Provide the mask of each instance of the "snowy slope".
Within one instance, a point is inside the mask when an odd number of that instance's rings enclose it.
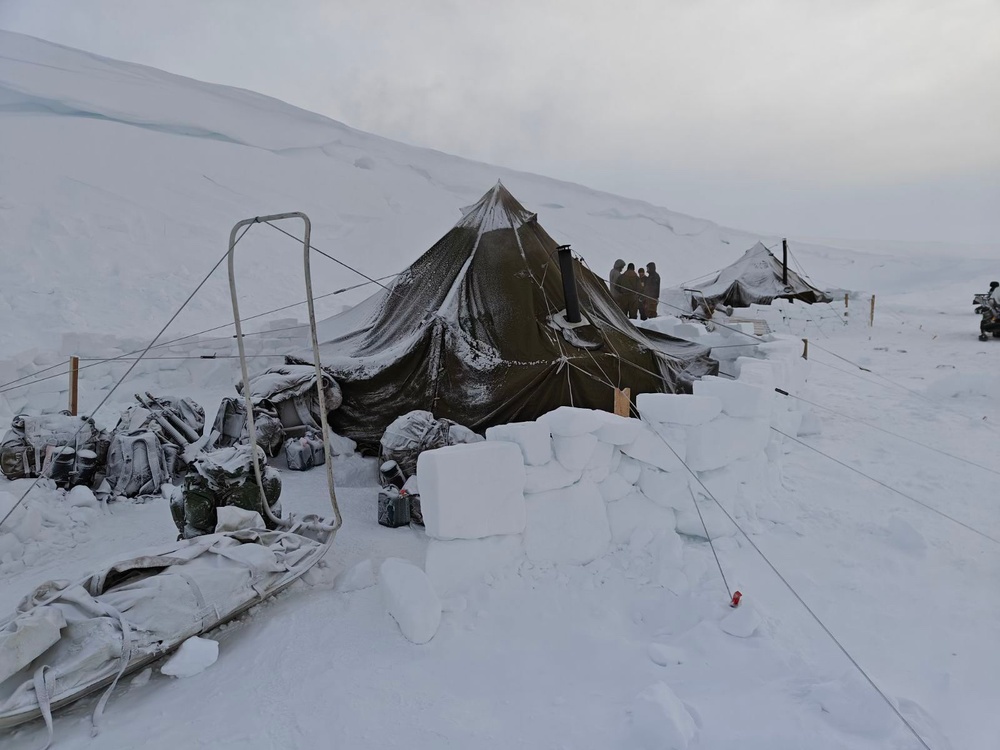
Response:
[[[668,286],[730,263],[759,238],[644,203],[533,175],[464,160],[362,133],[326,118],[251,92],[202,83],[138,65],[111,60],[0,30],[0,262],[0,314],[30,321],[0,329],[0,353],[11,355],[29,347],[57,342],[60,333],[78,331],[139,335],[154,333],[225,251],[230,226],[243,217],[289,210],[305,210],[314,222],[314,244],[374,277],[402,270],[455,223],[461,207],[472,203],[500,178],[558,240],[570,242],[602,276],[618,256],[640,263],[655,259]],[[255,228],[241,250],[239,270],[246,313],[277,307],[303,298],[295,245],[272,230]],[[819,248],[801,248],[801,259],[817,282],[854,289],[862,285],[863,271],[886,260]],[[220,272],[171,330],[188,332],[229,317],[223,276]],[[363,279],[319,257],[315,260],[318,291],[340,289]],[[987,266],[974,260],[962,267],[963,277],[982,278]],[[137,320],[121,312],[140,305],[149,312]],[[906,277],[904,289],[936,281]]]
[[[427,541],[421,531],[376,526],[372,482],[337,464],[346,521],[325,571],[210,637],[220,641],[219,662],[192,678],[142,677],[117,688],[98,738],[90,738],[91,698],[56,717],[57,748],[483,747],[635,748],[673,716],[680,736],[697,724],[691,750],[916,749],[920,746],[747,543],[731,532],[719,545],[720,562],[760,624],[751,638],[737,637],[713,556],[703,543],[687,540],[678,570],[691,589],[680,595],[651,583],[649,565],[626,545],[585,567],[514,565],[446,601],[441,628],[432,642],[418,647],[403,639],[374,586],[347,593],[333,585],[334,576],[360,562],[395,557],[421,562]],[[157,330],[223,253],[232,222],[259,213],[300,209],[313,216],[315,244],[374,277],[403,268],[457,221],[460,212],[500,178],[558,240],[571,242],[600,273],[617,257],[658,263],[666,284],[681,282],[732,262],[759,237],[625,198],[390,142],[259,95],[194,81],[0,31],[0,321],[0,362],[52,364],[63,332],[107,333],[101,352],[127,349]],[[843,325],[840,306],[755,311],[781,332],[813,341],[810,398],[821,404],[822,432],[804,441],[993,537],[1000,537],[996,492],[1000,342],[978,343],[970,296],[1000,274],[1000,254],[933,247],[908,255],[901,247],[792,243],[814,282],[879,295],[875,328],[862,324],[868,297],[852,299],[850,325]],[[999,546],[799,445],[791,445],[751,536],[935,750],[992,750],[997,744],[991,717],[998,700]],[[164,502],[67,509],[57,494],[31,496],[10,549],[0,549],[0,617],[37,582],[67,577],[176,534]],[[298,247],[267,228],[256,227],[240,247],[239,271],[244,315],[294,302],[303,296]],[[132,391],[180,389],[211,408],[232,390],[232,361],[156,362],[117,394],[122,406]],[[228,289],[220,272],[171,331],[176,336],[228,321]],[[324,513],[321,472],[284,474],[287,508]],[[85,373],[80,401],[89,409],[125,367],[111,364]],[[360,278],[322,258],[314,259],[318,292],[352,285]],[[0,735],[0,747],[38,748],[45,729],[37,722]],[[862,419],[973,462],[977,467],[877,431]],[[33,395],[22,403],[0,399],[0,419],[26,406],[52,406]],[[0,479],[0,504],[24,488]],[[365,292],[322,302],[330,311]],[[830,351],[870,368],[859,371]]]

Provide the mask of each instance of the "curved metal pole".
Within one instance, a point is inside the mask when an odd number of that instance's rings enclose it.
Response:
[[[310,251],[311,223],[307,215],[301,212],[290,212],[242,220],[234,225],[230,234],[228,258],[228,270],[237,341],[241,367],[244,396],[247,413],[247,425],[253,460],[254,472],[260,491],[263,510],[271,522],[286,529],[291,524],[273,516],[264,493],[261,469],[257,457],[257,446],[252,399],[235,280],[234,261],[236,237],[240,228],[251,224],[275,221],[292,218],[300,218],[304,223],[303,258],[311,340],[313,351],[328,488],[334,519],[330,540],[342,524],[342,517],[336,497],[332,465],[332,452],[329,441],[329,430],[324,389],[324,374],[321,364],[313,296],[310,263]]]

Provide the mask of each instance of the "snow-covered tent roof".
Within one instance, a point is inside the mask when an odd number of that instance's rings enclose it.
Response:
[[[791,269],[787,270],[787,284],[782,281],[783,275],[782,263],[759,241],[733,264],[721,270],[712,281],[692,288],[699,290],[711,305],[721,304],[744,308],[752,304],[768,304],[776,298],[800,300],[807,303],[829,302],[833,299],[806,281]]]
[[[463,214],[462,220],[388,286],[354,308],[319,324],[322,361],[343,388],[343,405],[331,416],[335,430],[373,447],[391,421],[402,414],[420,408],[479,430],[500,423],[533,419],[563,404],[612,410],[613,387],[630,387],[633,393],[689,390],[691,380],[718,369],[706,347],[634,327],[612,300],[604,283],[578,261],[574,261],[581,311],[589,325],[572,329],[558,323],[558,314],[565,306],[556,244],[536,219],[499,183]]]

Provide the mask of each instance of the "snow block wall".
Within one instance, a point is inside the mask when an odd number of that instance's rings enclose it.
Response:
[[[796,340],[779,340],[757,348],[758,357],[739,356],[732,361],[739,378],[708,377],[694,384],[694,394],[641,394],[635,402],[642,419],[626,418],[601,411],[561,407],[533,422],[504,425],[487,430],[485,443],[424,452],[417,467],[429,543],[424,568],[441,597],[453,595],[493,571],[523,558],[540,565],[586,565],[622,545],[645,546],[656,542],[664,586],[680,585],[672,573],[679,563],[684,537],[694,541],[732,536],[738,532],[708,493],[751,534],[761,519],[778,520],[769,488],[779,473],[786,437],[798,435],[806,422],[800,401],[775,393],[775,387],[797,395],[806,386],[808,368]]]

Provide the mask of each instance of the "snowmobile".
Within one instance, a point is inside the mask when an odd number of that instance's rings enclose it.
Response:
[[[214,533],[196,536],[110,564],[76,581],[49,581],[28,594],[11,617],[0,619],[0,729],[42,717],[52,744],[52,712],[98,690],[106,689],[94,712],[95,729],[112,691],[121,678],[148,665],[178,648],[187,638],[202,634],[246,612],[249,608],[285,589],[321,560],[330,549],[342,520],[334,489],[323,373],[320,362],[309,268],[310,223],[305,214],[295,213],[247,219],[236,224],[230,237],[229,275],[248,419],[253,424],[254,412],[234,279],[233,256],[237,229],[249,224],[298,217],[305,222],[304,259],[309,318],[329,495],[333,513],[331,520],[312,515],[275,518],[264,492],[262,461],[252,461],[263,514],[229,507],[220,508]],[[255,430],[248,430],[251,456],[259,452]]]

